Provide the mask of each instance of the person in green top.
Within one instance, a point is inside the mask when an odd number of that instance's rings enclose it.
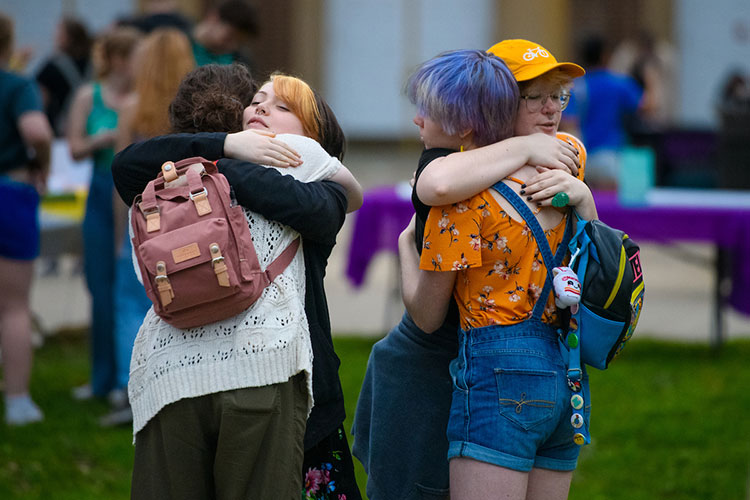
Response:
[[[116,27],[102,34],[94,44],[94,64],[97,75],[96,80],[79,88],[70,109],[67,137],[73,159],[93,158],[93,173],[89,189],[83,226],[84,271],[91,298],[92,312],[90,333],[92,368],[90,384],[76,389],[73,394],[81,399],[93,396],[106,397],[116,386],[114,332],[115,236],[117,230],[113,205],[113,182],[111,171],[119,112],[131,97],[132,87],[131,56],[141,36],[135,28]]]
[[[238,52],[242,44],[252,37],[256,35],[258,31],[256,10],[245,0],[225,0],[210,9],[202,20],[195,25],[192,32],[192,44],[196,65],[201,66],[209,64],[230,64],[234,62],[241,62],[252,68],[250,61],[244,59]]]

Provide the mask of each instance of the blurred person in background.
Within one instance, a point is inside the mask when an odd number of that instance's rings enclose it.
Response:
[[[197,66],[209,64],[230,64],[234,62],[239,62],[245,64],[252,70],[252,61],[247,60],[245,56],[240,54],[240,49],[248,40],[257,35],[258,29],[258,22],[256,10],[247,0],[223,0],[216,4],[211,6],[202,20],[197,23],[192,32],[192,41],[195,60]]]
[[[41,98],[34,82],[6,70],[13,50],[13,21],[0,11],[0,107],[2,114],[0,121],[0,198],[4,206],[0,213],[0,291],[0,348],[2,352],[4,394],[5,398],[5,422],[10,425],[22,425],[43,420],[43,413],[30,398],[29,385],[33,357],[31,337],[30,292],[34,260],[39,254],[40,232],[38,214],[40,196],[44,191],[48,171],[52,130],[42,108]]]
[[[65,136],[65,126],[70,105],[78,87],[86,81],[89,75],[90,55],[92,40],[86,27],[81,21],[67,16],[58,24],[55,36],[55,52],[42,64],[35,77],[41,91],[45,112],[54,130],[56,136],[61,137]]]
[[[135,92],[120,112],[115,150],[120,151],[133,142],[168,133],[171,129],[169,121],[169,104],[174,98],[181,81],[195,66],[188,37],[180,30],[173,28],[157,28],[141,41],[133,57]],[[110,396],[112,411],[101,419],[100,423],[105,426],[126,424],[132,421],[132,413],[127,395],[131,353],[136,335],[145,315],[151,304],[135,274],[132,257],[132,248],[127,221],[127,206],[115,200],[115,241],[117,252],[115,272],[115,285],[114,306],[115,310],[114,331],[116,374],[116,385]]]
[[[669,123],[675,103],[673,102],[675,93],[671,89],[670,69],[665,50],[659,51],[656,40],[652,34],[647,31],[642,31],[635,42],[635,56],[627,74],[634,78],[642,91],[642,96],[635,119],[631,126],[633,134],[657,132],[663,130]]]
[[[607,66],[611,49],[604,38],[595,35],[587,38],[581,44],[581,61],[587,72],[585,76],[577,81],[573,87],[570,104],[564,117],[566,121],[572,120],[580,129],[583,141],[588,151],[588,164],[587,181],[593,188],[616,189],[619,172],[620,152],[628,143],[627,127],[638,111],[642,96],[642,91],[635,80],[629,76],[611,71]]]
[[[92,156],[94,165],[83,224],[84,272],[91,299],[91,321],[90,334],[92,370],[90,383],[74,389],[74,398],[105,397],[116,387],[114,333],[115,225],[113,181],[111,171],[119,114],[129,100],[132,89],[132,70],[131,57],[141,35],[139,31],[130,27],[115,27],[101,34],[94,43],[93,60],[96,76],[95,81],[79,88],[71,107],[67,135],[72,157],[77,160]]]
[[[144,13],[128,19],[124,19],[120,21],[120,25],[126,25],[135,27],[146,34],[150,33],[156,29],[161,28],[175,28],[189,35],[192,28],[192,23],[179,10],[176,0],[146,0],[144,7]]]

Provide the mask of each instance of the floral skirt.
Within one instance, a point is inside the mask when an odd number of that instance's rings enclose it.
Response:
[[[362,500],[356,481],[353,462],[343,425],[312,448],[305,451],[303,466],[303,476],[304,484],[301,496],[302,500]]]

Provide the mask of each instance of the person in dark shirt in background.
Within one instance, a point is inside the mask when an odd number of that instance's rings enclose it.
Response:
[[[64,137],[68,110],[73,97],[77,88],[88,79],[92,41],[87,28],[80,20],[70,17],[66,17],[58,24],[55,37],[56,51],[42,65],[35,77],[40,89],[47,117],[52,126],[57,137]]]
[[[13,21],[0,11],[0,108],[3,112],[0,122],[0,198],[4,206],[0,213],[0,291],[0,346],[2,350],[5,405],[5,420],[8,425],[22,425],[43,420],[43,414],[30,397],[29,386],[33,354],[31,340],[30,293],[34,259],[39,255],[40,231],[38,213],[40,194],[44,192],[48,170],[52,130],[43,112],[37,89],[32,81],[7,71],[13,44]]]

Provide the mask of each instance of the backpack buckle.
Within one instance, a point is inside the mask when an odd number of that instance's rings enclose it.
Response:
[[[197,198],[202,195],[207,197],[207,190],[205,186],[202,189],[194,192],[191,191],[189,195],[190,199],[194,201]]]
[[[146,220],[146,229],[147,233],[155,232],[160,230],[160,207],[157,205],[150,208],[144,209],[142,206],[143,201],[138,204],[139,209],[144,216]]]
[[[569,368],[567,371],[567,378],[571,381],[580,381],[582,378],[583,374],[583,370],[580,368]]]
[[[166,265],[164,261],[158,261],[156,267],[156,272],[160,274],[155,275],[155,280],[159,294],[162,307],[165,307],[171,303],[174,297],[174,291],[166,273]]]
[[[192,200],[195,206],[198,216],[202,216],[212,212],[212,208],[208,199],[208,194],[205,185],[201,190],[195,191],[191,191],[189,194],[190,199]]]
[[[216,243],[211,243],[209,246],[209,250],[212,256],[211,263],[217,278],[218,285],[222,287],[229,287],[230,284],[228,272],[228,268],[224,261],[225,260],[221,253],[219,245]]]

